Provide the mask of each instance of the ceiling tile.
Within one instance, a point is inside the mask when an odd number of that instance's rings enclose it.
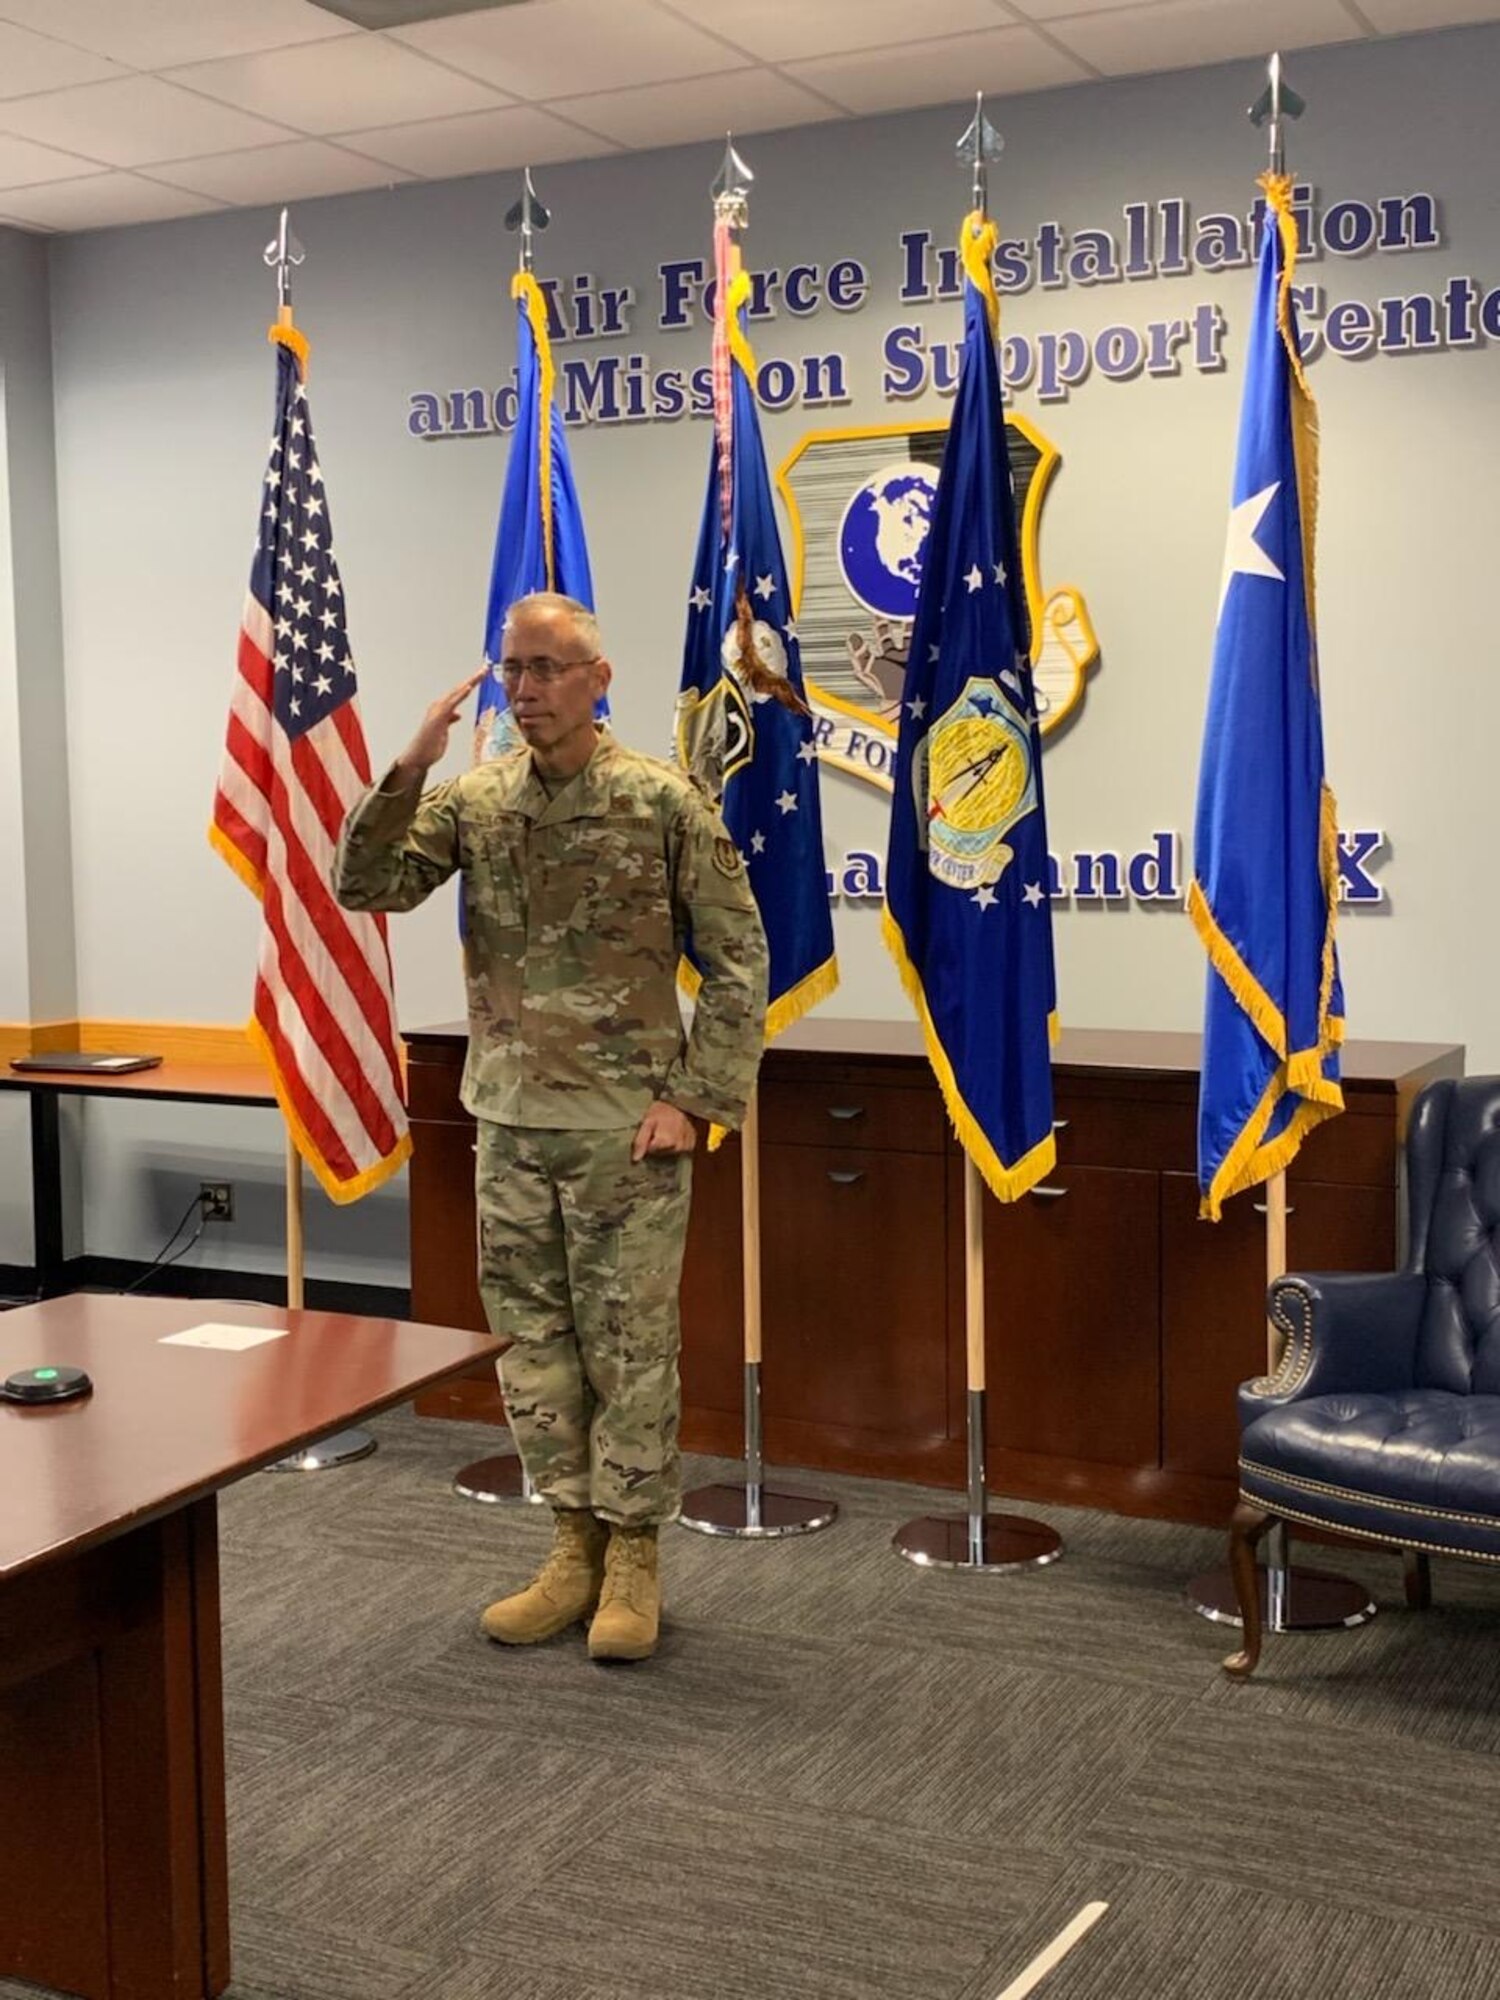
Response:
[[[684,21],[641,3],[625,5],[619,0],[547,0],[545,4],[474,13],[393,31],[392,37],[517,96],[535,100],[601,89],[662,82],[728,70],[745,59],[719,39]]]
[[[361,32],[309,47],[200,64],[170,72],[174,80],[216,98],[313,134],[438,117],[489,108],[504,100],[500,94],[380,37]]]
[[[998,96],[1081,81],[1090,74],[1084,66],[1061,54],[1028,28],[1018,26],[887,49],[787,65],[787,71],[859,115],[924,104],[950,102],[960,106],[978,90]]]
[[[207,100],[153,77],[138,76],[0,103],[0,131],[65,146],[93,160],[125,167],[272,142],[286,136],[284,130]]]
[[[1360,10],[1379,33],[1391,33],[1500,20],[1500,7],[1495,0],[1359,0]]]
[[[341,142],[379,161],[387,161],[427,177],[443,178],[596,156],[616,150],[610,140],[595,136],[531,106],[515,106],[453,118],[340,134]]]
[[[1038,22],[1049,22],[1060,17],[1083,16],[1126,8],[1138,9],[1144,4],[1157,4],[1159,0],[1002,0],[1009,10]],[[1253,10],[1256,0],[1236,0],[1244,12]]]
[[[551,108],[591,129],[632,148],[647,149],[712,138],[722,143],[725,131],[732,126],[735,135],[809,123],[839,116],[838,109],[768,71],[754,70],[689,81],[683,81],[559,100]]]
[[[550,4],[550,0],[317,0],[319,4],[362,28],[383,31],[443,17],[481,11],[493,7],[523,5],[536,6]],[[638,0],[627,0],[627,4],[638,4]]]
[[[104,58],[29,31],[0,19],[0,98],[8,98],[99,81],[120,74],[118,66]]]
[[[299,140],[204,158],[177,161],[152,168],[151,179],[238,205],[306,199],[388,185],[410,178],[399,168],[373,161],[318,140]]]
[[[1052,37],[1105,74],[1120,75],[1192,67],[1240,57],[1264,56],[1271,50],[1351,40],[1362,32],[1339,0],[1225,0],[1154,0],[1154,4],[1124,7],[1105,13],[1054,19],[1047,24]]]
[[[152,69],[319,39],[347,32],[346,25],[306,0],[0,0],[0,17],[140,69]]]
[[[163,220],[218,208],[218,203],[189,192],[163,186],[127,173],[106,173],[0,195],[0,209],[24,223],[35,223],[56,230],[74,230]]]
[[[785,0],[664,0],[673,12],[717,31],[761,61],[780,62],[925,39],[995,26],[998,12],[996,0],[922,0],[920,7],[907,0],[819,0],[817,5],[788,6]]]
[[[76,178],[89,172],[96,163],[72,154],[26,140],[0,134],[0,189],[42,184],[47,182]]]

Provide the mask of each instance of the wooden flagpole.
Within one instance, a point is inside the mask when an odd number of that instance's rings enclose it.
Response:
[[[1266,1272],[1267,1288],[1286,1273],[1287,1265],[1287,1200],[1286,1169],[1281,1169],[1265,1182],[1266,1197],[1265,1206]],[[1266,1326],[1267,1348],[1267,1375],[1274,1374],[1281,1360],[1282,1344],[1279,1331],[1268,1316]]]
[[[763,1347],[762,1252],[758,1094],[749,1099],[741,1136],[741,1182],[745,1472],[744,1482],[722,1482],[694,1490],[683,1497],[680,1525],[705,1534],[746,1538],[777,1538],[827,1527],[838,1516],[836,1503],[778,1488],[766,1489],[764,1476],[761,1369]]]
[[[745,1482],[721,1483],[685,1495],[679,1518],[683,1526],[708,1534],[762,1538],[804,1533],[829,1525],[837,1516],[836,1504],[764,1486],[761,1374],[762,1352],[762,1295],[758,1093],[752,1090],[741,1132],[741,1210],[742,1214]],[[716,461],[721,501],[721,531],[727,542],[731,527],[731,453],[724,396],[733,341],[730,285],[743,271],[737,235],[748,225],[748,194],[754,175],[735,151],[731,133],[712,189],[718,294],[714,318],[715,425]],[[737,592],[742,643],[748,638],[748,600],[742,583]],[[748,672],[752,658],[745,654],[740,664]]]
[[[964,1167],[965,1231],[966,1378],[968,1392],[982,1394],[986,1388],[983,1210],[983,1183],[973,1159],[966,1154]]]
[[[304,1304],[305,1247],[302,1174],[301,1158],[289,1127],[285,1134],[286,1173],[287,1302],[289,1309],[300,1310]]]
[[[296,1312],[304,1307],[304,1249],[302,1161],[288,1125],[286,1132],[285,1156],[287,1260],[287,1310]],[[377,1439],[367,1430],[356,1426],[322,1437],[267,1468],[270,1472],[316,1471],[333,1468],[374,1453]]]
[[[1276,1522],[1268,1539],[1266,1566],[1266,1620],[1268,1629],[1276,1633],[1288,1629],[1290,1614],[1290,1555],[1285,1523]],[[1287,1271],[1287,1230],[1286,1169],[1281,1169],[1265,1181],[1265,1226],[1267,1288]],[[1280,1359],[1280,1342],[1277,1328],[1268,1315],[1266,1320],[1267,1376],[1274,1375]]]
[[[894,1533],[893,1545],[902,1556],[920,1566],[992,1572],[1041,1566],[1056,1560],[1062,1551],[1061,1539],[1046,1523],[1024,1516],[989,1513],[987,1495],[987,1381],[984,1229],[986,1188],[978,1167],[966,1151],[964,1169],[964,1213],[966,1428],[966,1514],[925,1516],[906,1523]]]
[[[758,1087],[750,1097],[742,1132],[741,1160],[742,1266],[744,1369],[745,1461],[744,1522],[747,1532],[764,1528],[764,1472],[761,1367],[763,1344]]]
[[[986,1386],[983,1203],[984,1188],[976,1164],[966,1152],[964,1165],[966,1372],[968,1424],[969,1433],[966,1466],[970,1559],[981,1566],[984,1561],[984,1518],[987,1506],[984,1450],[985,1394]],[[980,1435],[973,1435],[977,1423]]]
[[[758,1089],[751,1095],[742,1130],[741,1158],[742,1188],[741,1193],[743,1260],[744,1357],[747,1368],[762,1363],[762,1293]],[[754,1467],[750,1476],[758,1480],[760,1470]]]
[[[305,1250],[302,1163],[289,1123],[285,1123],[285,1162],[287,1310],[300,1311],[305,1304]],[[316,1441],[267,1469],[274,1471],[317,1470],[339,1465],[374,1452],[377,1442],[369,1432],[353,1428]],[[304,261],[304,251],[290,231],[288,211],[282,208],[277,236],[264,252],[264,262],[276,271],[278,291],[277,328],[296,336],[290,296],[290,271]],[[305,367],[305,344],[299,349],[299,358]]]

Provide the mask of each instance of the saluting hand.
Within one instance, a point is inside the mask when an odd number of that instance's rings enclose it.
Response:
[[[482,668],[436,700],[429,706],[417,731],[397,761],[398,767],[405,775],[419,776],[441,761],[446,753],[452,728],[461,718],[465,704],[489,669]]]

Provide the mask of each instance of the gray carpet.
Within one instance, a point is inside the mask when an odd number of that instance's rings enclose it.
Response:
[[[1220,1556],[1218,1534],[1046,1508],[1068,1541],[1062,1565],[1014,1578],[918,1573],[889,1551],[891,1529],[935,1496],[867,1481],[804,1479],[840,1499],[842,1519],[826,1534],[758,1547],[668,1533],[669,1627],[659,1659],[644,1668],[593,1668],[577,1632],[530,1653],[503,1652],[477,1636],[477,1609],[528,1571],[547,1541],[545,1517],[458,1501],[447,1486],[453,1468],[494,1448],[494,1433],[399,1415],[383,1420],[375,1457],[329,1475],[259,1477],[225,1496],[222,1513],[235,1980],[231,2000],[994,2000],[1087,1901],[1110,1911],[1039,1989],[1040,2000],[1475,1999],[1500,1992],[1500,1576],[1454,1562],[1435,1566],[1436,1608],[1406,1613],[1394,1560],[1352,1557],[1383,1606],[1371,1627],[1335,1638],[1268,1641],[1261,1679],[1237,1687],[1217,1671],[1233,1636],[1184,1610],[1182,1581]]]

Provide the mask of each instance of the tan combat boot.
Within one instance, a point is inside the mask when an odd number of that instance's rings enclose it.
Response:
[[[588,1510],[555,1510],[553,1546],[539,1573],[526,1588],[491,1605],[482,1616],[482,1627],[488,1638],[509,1645],[529,1645],[547,1640],[590,1614],[598,1602],[604,1578],[606,1527]]]
[[[661,1601],[658,1567],[658,1532],[655,1525],[629,1528],[612,1527],[605,1555],[605,1577],[599,1605],[589,1628],[588,1650],[591,1658],[606,1660],[639,1660],[652,1656],[657,1646]]]

